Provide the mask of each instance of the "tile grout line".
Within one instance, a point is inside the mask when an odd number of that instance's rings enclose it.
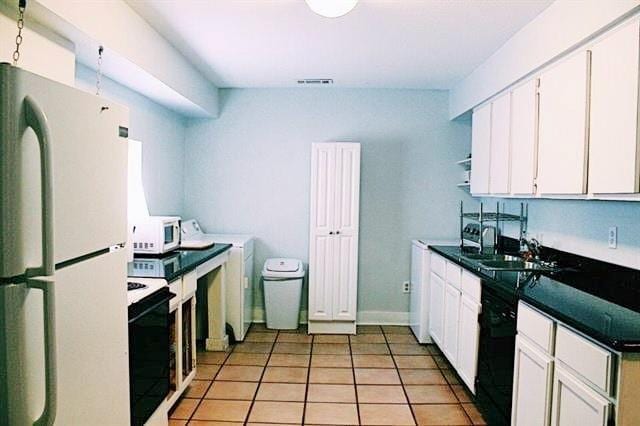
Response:
[[[186,421],[186,424],[190,423],[205,397],[211,387],[212,387],[215,380],[217,378],[230,355],[232,351],[226,354],[219,368],[211,381],[209,385],[201,397],[199,398],[195,408]],[[186,398],[182,395],[174,404],[174,405],[184,398]],[[197,371],[198,362],[197,361],[197,354],[196,356],[196,360],[195,367]],[[197,353],[197,349],[196,352]]]
[[[311,367],[313,355],[313,346],[315,338],[315,335],[311,334],[310,348],[309,355],[309,360],[307,364],[307,372],[305,388],[305,392],[303,404],[303,411],[302,415],[301,424],[304,425],[305,423],[306,410],[307,404],[310,375]],[[307,335],[309,335],[308,330],[307,331]]]
[[[271,343],[270,349],[268,353],[267,359],[264,365],[255,391],[244,420],[243,423],[245,425],[249,422],[249,418],[251,414],[253,408],[256,401],[257,395],[261,386],[263,378],[266,372],[266,369],[273,353],[274,348],[280,334],[281,333],[277,329],[275,339]]]
[[[349,334],[347,337],[349,350],[350,360],[353,379],[353,383],[355,395],[356,411],[357,411],[358,425],[362,425],[360,410],[360,405],[358,395],[358,390],[355,373],[355,367],[353,357],[353,353],[351,344],[351,337]],[[356,327],[356,336],[357,334],[357,325]]]
[[[419,425],[407,392],[401,375],[394,355],[392,352],[385,330],[381,326],[382,333],[390,353],[392,361],[394,365],[396,372],[398,375],[400,383],[408,405],[415,425]]]

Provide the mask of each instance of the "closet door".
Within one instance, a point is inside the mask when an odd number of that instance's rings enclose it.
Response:
[[[336,205],[335,189],[336,151],[334,144],[312,144],[310,218],[309,293],[309,318],[313,320],[332,320],[333,316],[332,303],[333,298],[334,272],[334,233]]]
[[[589,193],[632,193],[640,191],[640,148],[638,126],[638,97],[640,34],[640,21],[636,20],[614,32],[609,36],[595,44],[592,49],[590,130],[589,151]]]
[[[540,76],[539,102],[538,179],[538,194],[582,194],[586,192],[587,156],[587,127],[589,72],[590,52],[582,51],[552,67]]]
[[[358,260],[359,198],[360,164],[360,143],[335,143],[336,150],[335,191],[335,225],[334,229],[335,251],[333,255],[335,267],[334,271],[333,308],[333,320],[356,320]]]

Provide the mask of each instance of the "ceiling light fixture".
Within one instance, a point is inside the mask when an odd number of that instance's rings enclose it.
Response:
[[[335,18],[342,16],[352,11],[358,2],[358,0],[305,0],[309,8],[315,13],[324,17]]]

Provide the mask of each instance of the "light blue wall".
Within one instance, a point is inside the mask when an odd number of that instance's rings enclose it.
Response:
[[[147,98],[103,76],[101,80],[101,95],[109,99],[127,106],[130,111],[129,137],[143,142],[143,184],[151,215],[181,215],[183,210],[184,152],[184,141],[186,121],[182,116],[161,106]],[[96,76],[94,71],[76,62],[76,86],[95,94]]]
[[[196,217],[208,232],[247,233],[257,236],[255,263],[258,272],[266,258],[279,256],[299,258],[308,261],[310,155],[312,142],[349,140],[362,142],[361,187],[361,212],[358,311],[407,312],[408,296],[401,293],[401,282],[409,279],[410,239],[418,237],[455,238],[458,231],[457,211],[459,200],[466,194],[455,186],[462,172],[454,163],[468,154],[470,143],[470,122],[450,122],[447,115],[448,95],[444,91],[316,89],[232,89],[221,91],[222,113],[218,120],[192,120],[187,125],[185,164],[185,218]],[[262,307],[262,297],[259,291],[257,306]]]
[[[543,245],[609,262],[640,269],[640,202],[631,202],[580,200],[502,200],[509,211],[518,212],[520,201],[529,202],[529,234],[540,238]],[[608,228],[616,225],[618,229],[618,248],[608,249]],[[496,199],[485,199],[491,209],[495,208]],[[518,231],[512,228],[507,230],[510,235],[517,236]]]

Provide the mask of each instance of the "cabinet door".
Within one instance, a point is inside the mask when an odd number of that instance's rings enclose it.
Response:
[[[317,235],[311,240],[309,271],[309,318],[313,320],[331,320],[333,316],[332,303],[333,295],[334,275],[333,255],[334,251],[335,239],[329,235]]]
[[[558,363],[555,367],[553,383],[553,396],[551,426],[575,425],[586,426],[607,426],[610,413],[610,402],[571,374],[561,366]]]
[[[512,408],[512,426],[548,426],[550,421],[553,360],[520,335],[516,339],[514,367],[514,378]]]
[[[638,141],[638,95],[640,32],[640,21],[635,20],[594,45],[592,49],[589,157],[589,193],[631,193],[639,191],[640,179],[640,145]]]
[[[357,290],[357,235],[343,235],[341,234],[334,237],[334,251],[333,256],[334,262],[333,299],[333,314],[332,318],[335,320],[356,320]]]
[[[489,192],[492,194],[509,194],[510,161],[510,144],[511,122],[511,94],[508,92],[492,102],[490,155]]]
[[[461,293],[458,289],[447,283],[445,287],[444,314],[444,337],[443,352],[455,369],[458,365],[458,335]]]
[[[538,101],[537,88],[538,80],[534,79],[514,89],[511,95],[511,164],[510,187],[511,193],[515,195],[529,195],[534,194],[534,182],[536,178],[537,158]]]
[[[457,372],[474,395],[475,393],[475,381],[477,370],[479,336],[480,328],[479,330],[478,316],[480,312],[480,305],[463,293],[461,298],[460,309],[459,331],[457,367]]]
[[[475,195],[489,194],[490,151],[491,139],[491,104],[489,103],[473,111],[472,122],[472,153],[471,176],[471,193]]]
[[[339,232],[340,235],[357,235],[359,226],[359,198],[360,176],[360,143],[335,143],[336,148],[335,157],[335,192],[335,222],[334,231]]]
[[[588,73],[590,53],[583,51],[559,63],[540,76],[538,163],[538,194],[581,194],[586,192],[587,151]]]
[[[441,348],[443,347],[444,339],[444,303],[445,283],[439,276],[432,272],[431,271],[429,286],[430,293],[429,314],[429,332],[434,341]]]
[[[333,320],[355,320],[356,316],[357,288],[358,262],[359,185],[360,175],[360,143],[335,143],[336,151],[335,159],[336,163],[335,174],[336,189],[335,200],[335,251],[333,255],[334,263]]]
[[[335,144],[312,144],[311,183],[310,216],[309,288],[309,318],[313,320],[331,320],[333,316],[332,306],[334,275],[333,255],[335,242],[333,237],[335,221]]]

